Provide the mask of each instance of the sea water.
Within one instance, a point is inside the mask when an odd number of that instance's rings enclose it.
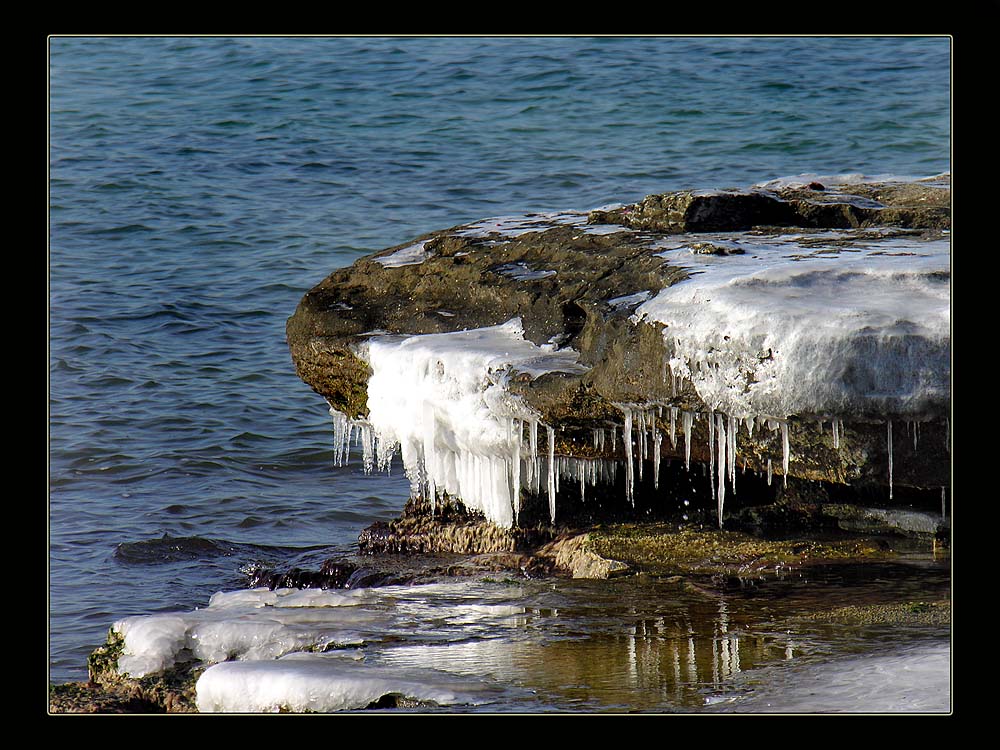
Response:
[[[244,589],[249,564],[317,566],[326,557],[350,553],[362,527],[397,516],[410,489],[403,472],[365,474],[360,460],[334,466],[332,431],[324,402],[297,379],[284,342],[284,323],[308,288],[358,257],[447,226],[530,212],[582,210],[673,189],[741,187],[799,174],[935,175],[950,169],[950,41],[946,38],[270,38],[54,38],[49,43],[49,680],[84,680],[87,655],[123,617],[206,608],[214,593]],[[466,646],[478,663],[516,656],[514,631],[504,630],[486,646]],[[485,703],[492,707],[573,708],[571,698],[525,704],[504,689]],[[637,587],[637,612],[660,616],[660,594]],[[628,657],[644,641],[618,628],[605,634]],[[612,704],[592,697],[598,677],[584,670],[579,681],[588,709]],[[625,667],[615,678],[619,687],[642,682]],[[582,623],[573,606],[559,628]],[[681,696],[656,707],[696,705]],[[639,700],[635,690],[621,694],[622,705]],[[469,597],[490,598],[474,586]],[[558,631],[541,631],[562,644]]]

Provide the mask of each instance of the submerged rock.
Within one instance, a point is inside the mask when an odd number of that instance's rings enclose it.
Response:
[[[740,191],[688,191],[652,196],[634,205],[591,212],[510,217],[442,230],[359,260],[335,272],[304,296],[286,328],[297,374],[328,401],[334,418],[336,460],[347,461],[351,436],[362,441],[365,469],[385,468],[400,451],[414,498],[432,507],[448,494],[489,525],[463,521],[448,527],[453,552],[494,552],[517,548],[514,530],[699,513],[722,519],[734,508],[774,503],[793,484],[815,483],[825,502],[917,505],[927,512],[945,504],[950,485],[950,180],[944,176],[925,181],[839,184],[829,179],[767,184]],[[413,518],[367,531],[361,545],[370,549],[425,549],[426,530]]]

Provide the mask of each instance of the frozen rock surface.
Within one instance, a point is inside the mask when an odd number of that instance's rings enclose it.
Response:
[[[360,446],[367,470],[385,467],[400,454],[415,496],[434,504],[452,497],[501,527],[559,522],[568,512],[640,514],[650,507],[644,496],[678,487],[676,477],[663,482],[672,464],[705,477],[704,488],[688,486],[721,522],[734,497],[789,490],[789,478],[892,495],[914,491],[941,493],[950,486],[950,175],[914,180],[856,175],[803,175],[736,190],[683,191],[648,197],[635,204],[592,211],[500,217],[427,234],[338,270],[305,295],[286,329],[299,376],[329,402],[339,460],[348,460],[352,439]]]

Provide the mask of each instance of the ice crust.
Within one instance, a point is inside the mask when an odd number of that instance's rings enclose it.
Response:
[[[403,337],[373,336],[359,351],[373,371],[368,383],[368,418],[363,438],[366,454],[385,470],[398,447],[414,493],[432,498],[442,491],[462,499],[467,507],[481,512],[500,527],[512,527],[522,481],[531,482],[540,474],[536,439],[525,441],[525,426],[537,428],[538,416],[510,393],[506,385],[516,375],[534,379],[551,372],[582,373],[587,369],[578,363],[578,354],[570,349],[560,350],[550,344],[539,346],[524,338],[522,322],[518,317],[501,325],[451,333]],[[549,442],[549,467],[553,467],[551,435]],[[525,454],[526,471],[521,473],[521,451]],[[554,504],[553,477],[547,484]]]
[[[137,679],[193,660],[209,666],[196,683],[196,701],[200,712],[336,711],[362,708],[388,694],[444,705],[485,703],[495,697],[496,688],[478,679],[468,679],[431,668],[389,668],[372,660],[366,645],[396,642],[413,636],[415,623],[434,623],[419,639],[422,645],[447,644],[473,633],[491,633],[499,627],[516,627],[526,608],[508,603],[510,591],[480,591],[470,599],[467,585],[447,583],[345,590],[293,589],[256,589],[216,593],[204,609],[124,618],[111,627],[124,638],[124,650],[118,661],[118,671]]]
[[[755,687],[744,694],[738,693],[718,707],[723,711],[802,713],[914,713],[949,712],[951,705],[951,656],[949,644],[932,642],[925,645],[916,645],[870,656],[847,657],[827,663],[818,664],[806,662],[790,668],[766,667],[756,676],[755,683],[766,687]]]
[[[744,241],[745,254],[721,257],[691,253],[685,238],[676,238],[658,255],[689,270],[690,278],[660,291],[657,296],[637,308],[633,319],[663,323],[671,372],[692,382],[701,398],[712,409],[739,418],[763,415],[783,419],[793,415],[877,416],[890,414],[913,419],[937,410],[950,399],[950,257],[948,240],[923,241],[911,238],[880,240],[866,248],[806,247],[787,239]]]
[[[283,590],[252,589],[214,595],[206,608],[187,613],[129,617],[115,622],[111,628],[124,638],[124,650],[118,661],[118,671],[136,678],[158,672],[190,659],[213,663],[235,658],[252,660],[277,658],[287,653],[301,649],[356,642],[357,628],[370,618],[370,614],[351,607],[365,600],[365,591]],[[325,618],[316,616],[316,608],[323,608],[332,614]]]
[[[426,240],[408,246],[397,251],[387,256],[375,258],[375,261],[388,268],[392,268],[410,265],[418,265],[434,255],[433,252],[426,250]]]
[[[197,706],[200,713],[261,713],[287,711],[298,713],[309,711],[318,713],[362,709],[386,695],[396,695],[438,705],[473,704],[483,702],[482,692],[453,678],[440,677],[426,671],[410,674],[397,668],[378,667],[335,655],[316,655],[294,653],[274,661],[228,662],[209,667],[197,681]]]

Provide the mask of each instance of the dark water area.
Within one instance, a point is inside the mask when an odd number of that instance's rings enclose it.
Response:
[[[323,400],[296,378],[284,339],[284,326],[302,295],[332,271],[367,253],[409,241],[425,232],[491,216],[555,209],[585,209],[672,189],[734,187],[799,173],[928,176],[950,169],[950,40],[943,38],[54,38],[49,43],[49,680],[84,680],[87,656],[120,617],[204,606],[213,592],[245,586],[244,567],[252,563],[301,564],[351,552],[362,527],[398,516],[409,490],[402,475],[364,475],[358,462],[334,467],[330,423]]]

